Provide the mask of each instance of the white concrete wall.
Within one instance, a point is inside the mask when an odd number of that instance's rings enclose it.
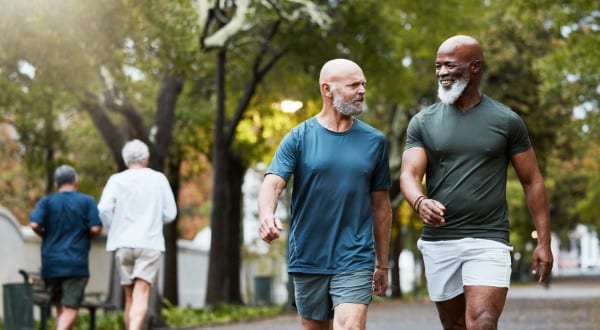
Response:
[[[178,247],[178,290],[179,306],[199,308],[203,307],[205,303],[206,290],[206,286],[208,275],[208,265],[209,255],[208,251],[200,249],[191,241],[178,240]]]
[[[22,278],[18,272],[19,269],[26,266],[25,242],[18,221],[5,209],[0,207],[0,284],[11,283],[22,283]],[[3,295],[0,293],[0,306],[3,306]],[[3,307],[0,311],[3,314]]]

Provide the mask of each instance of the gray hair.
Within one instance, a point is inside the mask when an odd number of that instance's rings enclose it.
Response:
[[[77,180],[77,174],[74,168],[68,165],[61,165],[55,170],[54,175],[54,179],[57,186],[59,187],[66,184],[74,184]]]
[[[147,145],[138,139],[135,139],[130,141],[125,144],[122,150],[122,156],[124,161],[127,166],[134,164],[140,164],[149,157],[149,149]]]

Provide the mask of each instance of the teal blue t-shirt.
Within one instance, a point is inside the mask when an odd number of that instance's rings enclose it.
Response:
[[[88,257],[91,244],[89,231],[92,226],[102,226],[96,203],[91,196],[75,191],[56,192],[41,199],[30,215],[30,220],[40,225],[44,230],[41,248],[41,276],[45,279],[68,277],[89,277]]]
[[[372,269],[374,265],[374,257],[373,216],[370,195],[374,191],[388,190],[391,185],[387,139],[383,134],[360,120],[355,119],[353,125],[348,131],[339,133],[326,129],[313,117],[300,124],[284,137],[267,171],[281,177],[287,182],[293,176],[289,241],[288,271],[292,273],[333,274],[355,269]]]
[[[509,236],[508,207],[506,197],[507,168],[512,156],[530,149],[531,145],[525,123],[516,113],[506,106],[484,95],[479,105],[465,112],[461,112],[452,105],[437,103],[421,111],[411,119],[407,131],[406,149],[414,147],[423,147],[427,155],[426,184],[428,196],[444,204],[446,208],[445,215],[446,223],[438,227],[424,226],[422,240],[445,240],[469,237],[489,239],[509,244]]]

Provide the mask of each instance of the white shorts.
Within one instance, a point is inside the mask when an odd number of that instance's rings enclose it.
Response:
[[[121,285],[132,285],[136,278],[142,279],[152,285],[156,279],[160,266],[160,259],[163,253],[162,251],[158,250],[142,248],[119,248],[116,250],[115,257],[119,272]]]
[[[435,302],[444,301],[454,298],[464,292],[463,286],[480,286],[509,287],[511,272],[511,255],[512,247],[492,240],[471,238],[458,239],[460,240],[428,241],[418,240],[417,245],[423,256],[428,289],[430,299]]]

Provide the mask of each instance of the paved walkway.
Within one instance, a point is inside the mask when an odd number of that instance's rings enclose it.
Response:
[[[556,281],[548,288],[536,284],[526,285],[515,285],[510,289],[507,302],[499,324],[499,329],[516,330],[544,329],[569,330],[582,330],[593,329],[600,330],[600,280],[582,279],[583,280]],[[434,304],[425,299],[418,301],[391,300],[373,304],[369,309],[367,329],[398,330],[405,329],[428,330],[441,329]],[[205,327],[196,329],[243,330],[293,330],[301,329],[295,315],[285,315],[276,318],[214,327]]]

